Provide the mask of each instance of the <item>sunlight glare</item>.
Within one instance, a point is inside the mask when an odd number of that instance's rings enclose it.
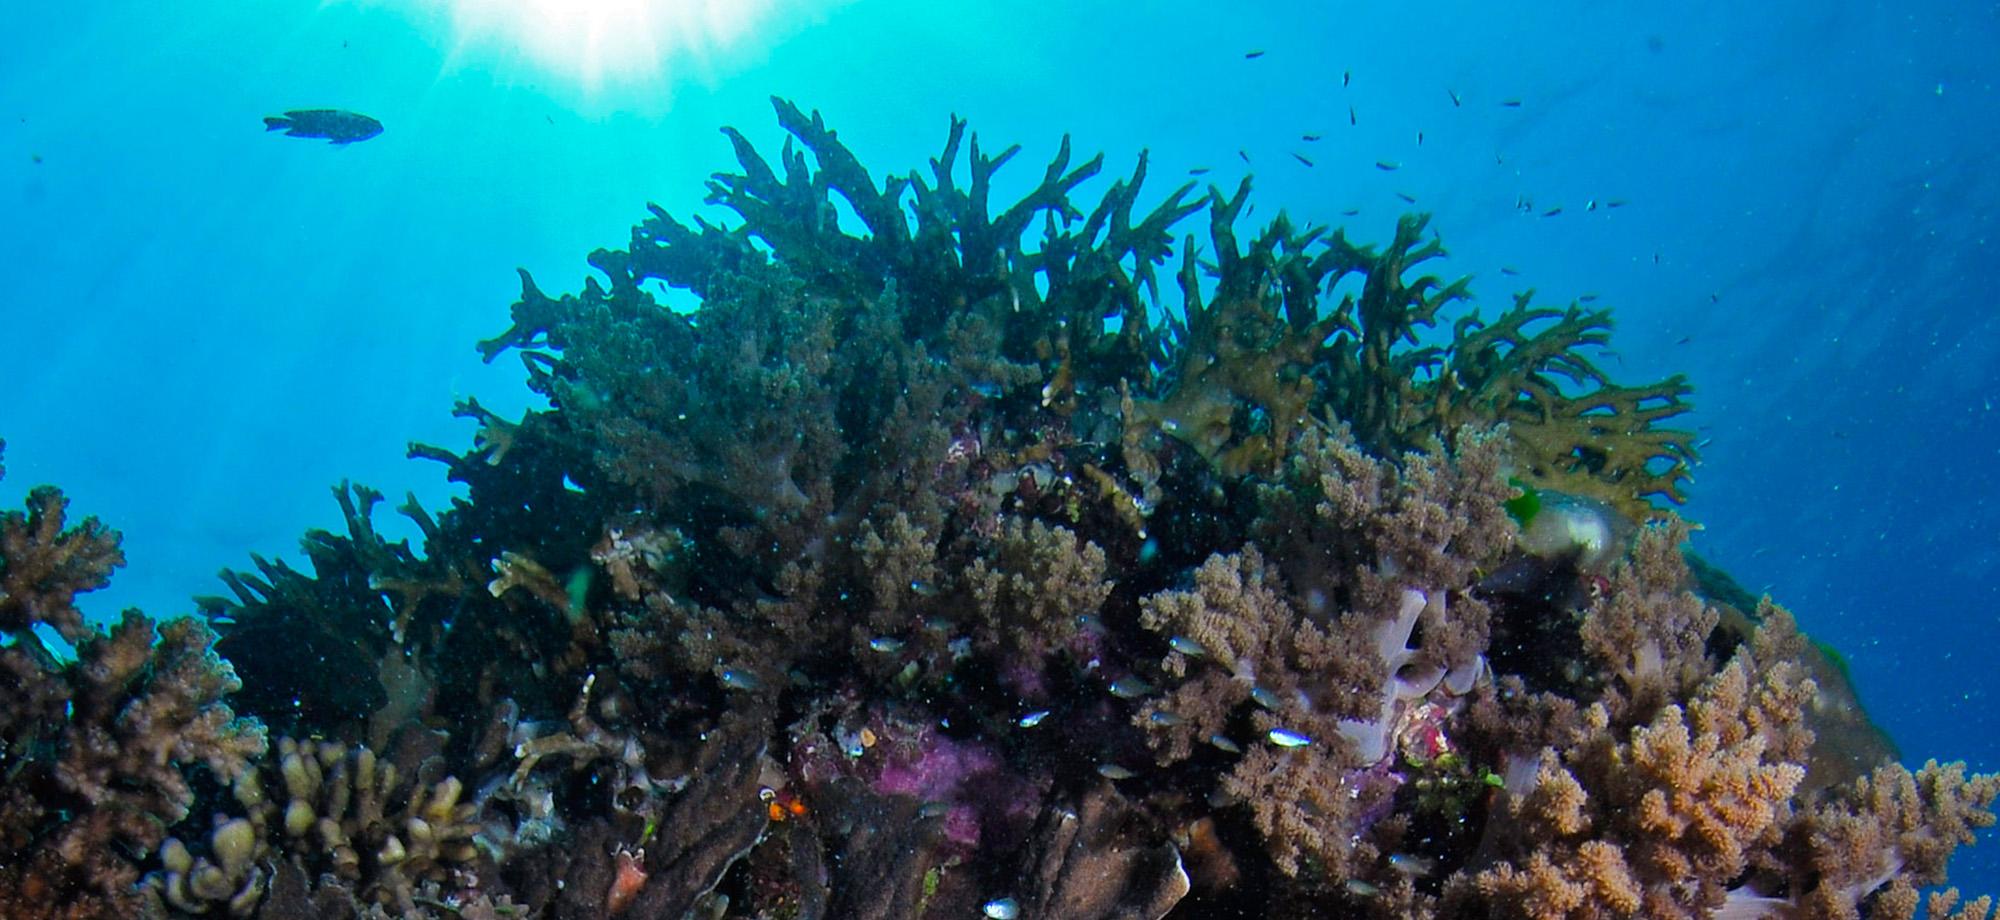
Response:
[[[458,46],[491,45],[499,54],[517,56],[544,73],[560,76],[588,95],[623,87],[656,87],[672,78],[713,72],[725,56],[745,52],[753,39],[771,37],[759,34],[773,25],[782,0],[447,0]]]

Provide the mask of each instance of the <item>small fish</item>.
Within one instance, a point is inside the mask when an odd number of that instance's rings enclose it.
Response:
[[[1706,438],[1693,445],[1696,450],[1701,450],[1706,448],[1713,443],[1714,438]],[[1836,438],[1841,439],[1845,439],[1845,434],[1840,432],[1834,432]]]
[[[761,686],[761,682],[751,674],[738,670],[730,669],[722,672],[719,678],[723,685],[731,689],[746,691],[757,691]]]
[[[1011,898],[1000,898],[986,902],[982,908],[983,915],[990,920],[1015,920],[1019,915],[1019,908],[1017,902]]]
[[[1396,193],[1398,198],[1409,204],[1414,204],[1418,201],[1415,197],[1409,194],[1400,191]]]
[[[1197,176],[1206,174],[1211,171],[1211,167],[1195,167],[1188,170],[1189,175]]]
[[[1342,84],[1343,88],[1349,85],[1351,81],[1351,70],[1343,72]]]
[[[1038,725],[1051,714],[1049,710],[1039,710],[1027,714],[1020,717],[1016,724],[1023,728],[1032,728]]]
[[[1321,139],[1322,135],[1314,134],[1302,134],[1301,139],[1305,142],[1316,142]]]
[[[1712,292],[1709,296],[1712,303],[1719,303],[1719,293]]]
[[[1542,217],[1551,217],[1560,215],[1563,211],[1562,206],[1556,206],[1543,212]]]
[[[1504,266],[1500,268],[1500,274],[1508,276],[1519,276],[1519,271],[1511,267]]]
[[[1113,682],[1109,688],[1112,695],[1122,699],[1134,699],[1153,692],[1154,688],[1151,684],[1144,680],[1135,676],[1127,676]]]
[[[1655,265],[1660,264],[1661,260],[1661,254],[1657,252],[1653,254],[1653,261]]]
[[[1267,688],[1260,686],[1254,686],[1250,693],[1251,700],[1257,705],[1270,710],[1276,710],[1280,707],[1281,703],[1277,695]]]
[[[1341,212],[1343,216],[1351,217],[1358,216],[1361,212],[1359,208],[1350,208]]]
[[[1259,49],[1249,51],[1244,54],[1244,59],[1256,59],[1262,57],[1266,52],[1263,50]]]
[[[1247,152],[1247,150],[1239,149],[1239,156],[1246,164],[1251,162]]]
[[[1357,116],[1354,107],[1350,105],[1349,109],[1350,121],[1350,125],[1354,125],[1358,124]]]
[[[1314,167],[1314,163],[1306,157],[1294,151],[1291,156],[1308,168]]]
[[[1312,743],[1312,739],[1302,734],[1284,728],[1273,728],[1268,733],[1268,739],[1277,746],[1287,748],[1293,748],[1305,746]]]
[[[1450,88],[1447,88],[1448,95],[1451,100],[1454,107],[1462,107],[1462,100],[1460,95]]]
[[[1387,860],[1390,868],[1401,874],[1412,877],[1428,876],[1436,871],[1436,860],[1403,853],[1396,853],[1389,856]]]
[[[1210,736],[1209,743],[1218,749],[1230,754],[1239,754],[1243,753],[1242,747],[1226,736],[1218,733]]]
[[[917,815],[920,819],[941,818],[949,814],[951,807],[950,803],[939,801],[929,801],[920,806]]]
[[[901,651],[905,646],[904,640],[892,637],[883,636],[871,639],[868,644],[872,650],[887,654],[893,654]]]
[[[1597,202],[1594,198],[1587,201],[1586,207],[1586,211],[1595,211],[1597,208]]]
[[[553,125],[555,124],[554,120],[552,115],[545,114],[545,120],[548,124]]]
[[[1606,208],[1619,208],[1625,206],[1626,202],[1620,199],[1611,199],[1606,202]]]
[[[1138,775],[1133,771],[1115,763],[1106,763],[1098,766],[1096,772],[1108,779],[1115,781],[1120,781],[1133,778]]]
[[[1503,107],[1514,108],[1520,108],[1522,104],[1521,99],[1506,99],[1499,104]]]
[[[1583,303],[1592,303],[1599,299],[1599,295],[1595,293],[1586,293],[1579,296],[1579,301]]]
[[[1349,879],[1343,883],[1347,892],[1357,897],[1368,898],[1373,897],[1379,893],[1378,886],[1360,879]]]
[[[1375,165],[1379,170],[1386,171],[1394,171],[1400,168],[1400,163],[1393,161],[1377,161]]]
[[[911,592],[921,597],[933,597],[939,593],[938,587],[928,580],[918,579],[912,581],[909,585]]]
[[[335,109],[288,110],[283,116],[270,116],[263,119],[267,131],[284,130],[287,136],[326,139],[335,145],[343,145],[369,139],[383,132],[383,126],[379,121],[366,115]]]
[[[1192,657],[1202,657],[1208,654],[1206,647],[1196,640],[1182,635],[1175,635],[1168,640],[1170,648],[1185,655]]]
[[[1424,139],[1424,132],[1421,131],[1417,132],[1416,141],[1418,146],[1422,146]]]
[[[1181,724],[1183,720],[1180,716],[1173,713],[1162,711],[1155,711],[1148,716],[1149,720],[1152,724],[1164,727],[1169,727]]]
[[[1691,336],[1684,336],[1676,341],[1674,345],[1688,345],[1691,341]]]

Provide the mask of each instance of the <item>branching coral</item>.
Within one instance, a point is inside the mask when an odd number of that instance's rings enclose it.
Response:
[[[120,536],[93,517],[74,528],[66,527],[67,499],[53,487],[39,487],[30,494],[27,513],[8,511],[0,514],[0,631],[27,642],[30,627],[44,623],[69,643],[80,642],[90,633],[73,597],[107,585],[112,571],[126,561],[119,547]]]
[[[130,609],[107,634],[84,623],[75,596],[105,585],[110,569],[122,562],[117,535],[92,519],[75,529],[65,528],[65,499],[51,487],[32,493],[29,514],[0,514],[0,633],[0,774],[0,893],[0,911],[20,917],[63,916],[66,903],[81,917],[132,911],[139,868],[129,854],[147,854],[160,844],[168,827],[188,816],[196,797],[190,774],[203,770],[225,785],[245,773],[266,745],[262,725],[237,717],[222,699],[240,687],[234,672],[212,649],[216,635],[198,620],[177,619],[160,626]],[[30,629],[44,623],[75,646],[75,661],[65,662],[49,652]]]
[[[1101,157],[1074,164],[1067,142],[1017,202],[993,203],[994,175],[1019,149],[989,153],[957,118],[928,174],[872,175],[820,118],[778,101],[787,144],[774,161],[729,129],[738,167],[708,185],[733,226],[652,213],[574,294],[550,295],[525,274],[509,328],[479,349],[517,352],[546,407],[505,419],[468,399],[455,410],[480,428],[466,451],[413,446],[468,492],[439,513],[403,505],[421,540],[392,542],[374,526],[375,491],[336,489],[346,532],[307,534],[308,571],[259,557],[204,606],[252,687],[238,699],[292,737],[258,762],[263,734],[219,702],[237,686],[200,624],[127,618],[107,636],[88,629],[73,601],[119,563],[115,534],[92,522],[67,530],[52,489],[0,520],[0,736],[10,780],[0,796],[0,904],[13,909],[60,890],[100,916],[146,902],[160,915],[477,917],[1358,916],[1696,917],[1716,911],[1897,915],[1990,813],[2000,780],[1951,767],[1879,768],[1883,745],[1828,744],[1815,656],[1786,611],[1689,577],[1672,515],[1693,459],[1682,380],[1620,385],[1594,364],[1608,314],[1536,306],[1525,293],[1489,322],[1470,310],[1470,282],[1437,273],[1444,246],[1415,215],[1377,247],[1283,217],[1249,227],[1249,186],[1148,195],[1146,159],[1090,200]],[[1179,301],[1162,300],[1158,274],[1178,257]],[[72,665],[42,643],[49,631],[78,645]],[[663,306],[657,288],[694,295],[690,309]],[[1177,228],[1206,211],[1205,244]]]

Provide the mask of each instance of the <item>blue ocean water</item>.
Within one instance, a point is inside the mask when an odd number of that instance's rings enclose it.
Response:
[[[438,505],[451,493],[435,465],[403,459],[408,441],[460,446],[471,432],[448,411],[464,395],[511,416],[528,403],[513,359],[482,365],[471,343],[502,331],[523,265],[553,291],[580,287],[589,250],[622,243],[647,202],[699,214],[703,178],[734,163],[721,124],[775,146],[771,94],[818,109],[878,175],[934,156],[954,112],[992,141],[1026,146],[1012,180],[1027,183],[1064,134],[1119,175],[1146,149],[1158,176],[1204,167],[1224,186],[1253,171],[1261,205],[1384,240],[1403,210],[1426,210],[1489,311],[1519,287],[1614,307],[1620,327],[1606,368],[1627,381],[1685,372],[1695,384],[1703,458],[1686,514],[1703,525],[1695,545],[1754,591],[1768,591],[1849,660],[1864,701],[1913,764],[1935,756],[2000,769],[1994,648],[2000,647],[2000,413],[1999,132],[2000,4],[1540,4],[1384,4],[1117,2],[716,4],[668,17],[669,2],[618,4],[592,35],[587,3],[269,3],[9,5],[0,60],[0,339],[7,359],[0,395],[9,495],[48,481],[124,532],[130,565],[89,609],[180,613],[250,552],[291,558],[302,529],[340,524],[326,488],[346,478]],[[313,106],[354,109],[382,120],[383,135],[346,147],[264,133],[261,117]],[[1990,840],[1963,854],[1955,878],[1973,890],[2000,891],[2000,847]]]

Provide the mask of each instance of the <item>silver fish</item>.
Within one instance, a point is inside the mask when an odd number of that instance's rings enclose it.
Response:
[[[1305,735],[1283,728],[1274,728],[1267,733],[1270,742],[1280,747],[1289,748],[1303,747],[1312,743],[1312,739]]]
[[[1128,676],[1113,682],[1110,686],[1110,691],[1113,695],[1122,699],[1133,699],[1150,693],[1155,689],[1152,685],[1144,680],[1135,676]]]

